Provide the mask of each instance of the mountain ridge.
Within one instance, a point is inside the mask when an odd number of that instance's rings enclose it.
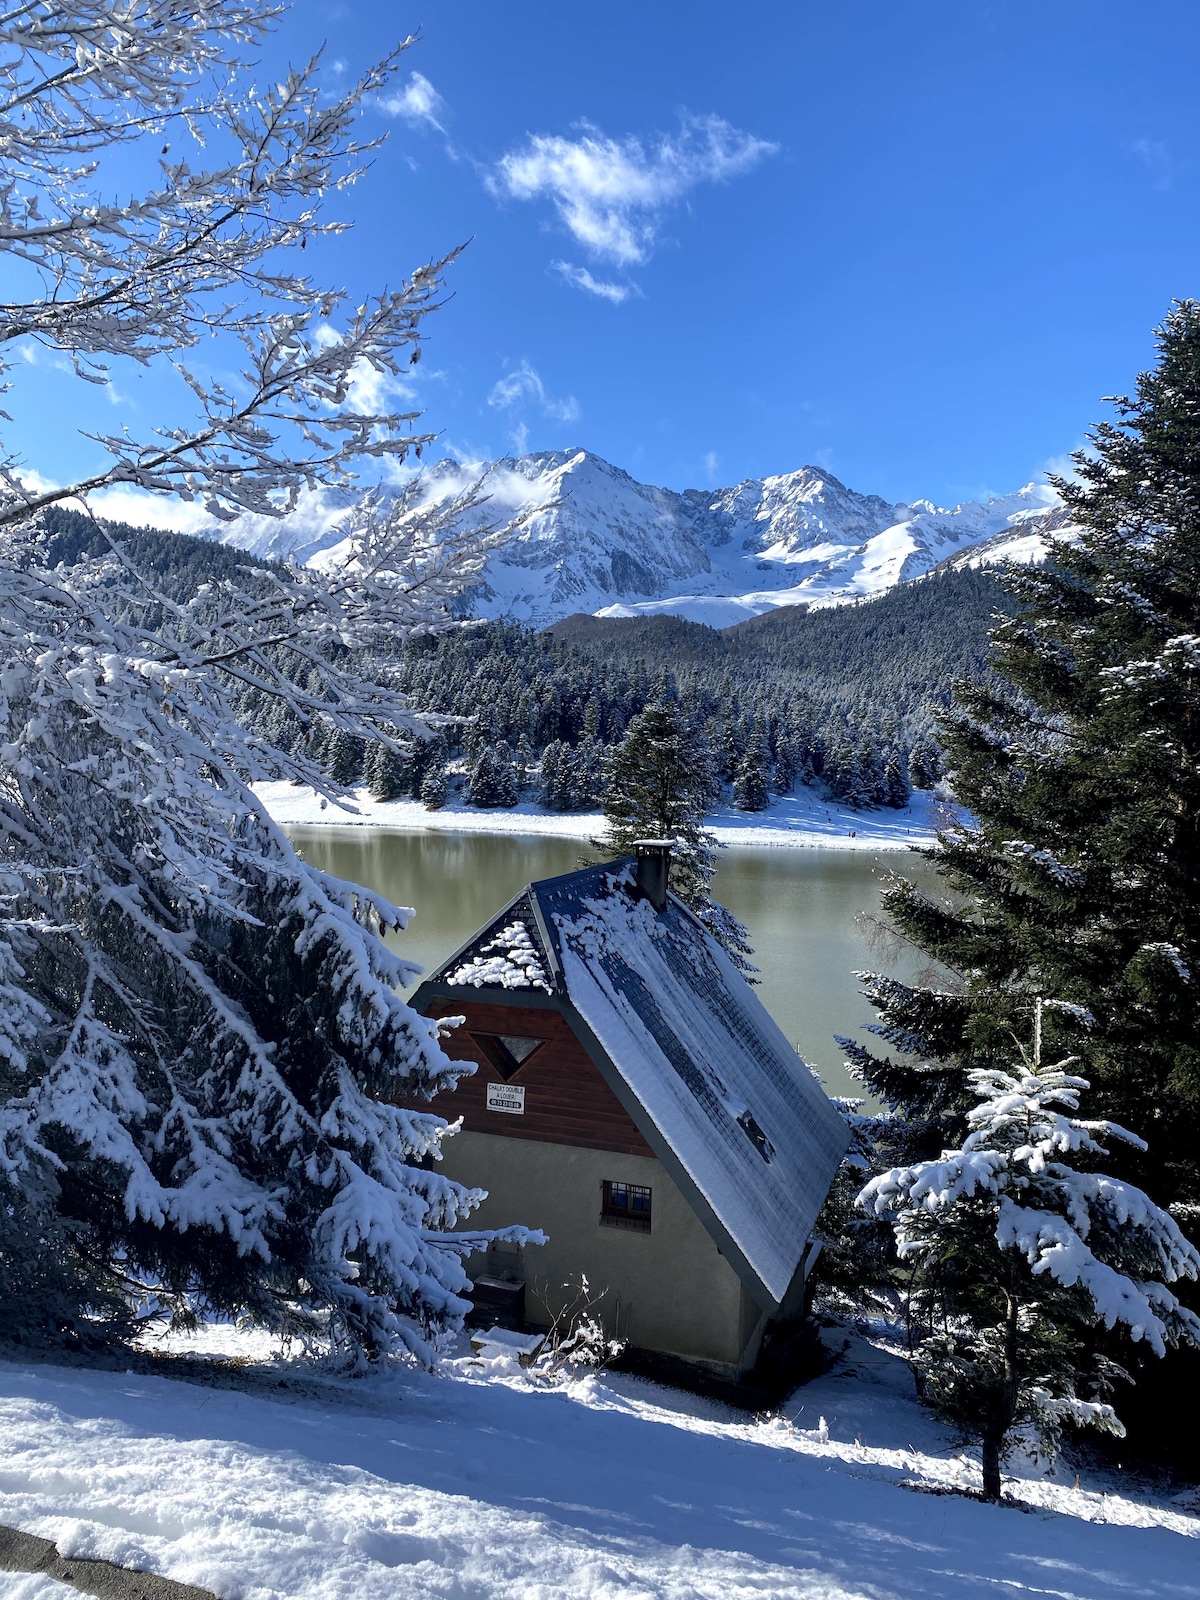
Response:
[[[1031,483],[1009,495],[943,508],[927,500],[892,502],[854,490],[815,465],[715,489],[673,490],[643,483],[593,452],[580,448],[504,457],[480,467],[446,458],[425,474],[425,503],[442,500],[480,479],[487,499],[464,518],[469,525],[521,518],[513,537],[492,559],[468,602],[473,615],[545,626],[578,611],[601,616],[676,615],[722,628],[782,606],[822,607],[876,595],[977,550],[981,560],[1038,558],[1048,525],[1061,518],[1060,502],[1050,487]],[[215,532],[220,541],[259,555],[325,563],[339,554],[339,502],[331,496],[312,515],[279,522],[247,518]]]

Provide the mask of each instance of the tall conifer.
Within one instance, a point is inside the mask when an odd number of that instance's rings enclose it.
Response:
[[[851,1043],[847,1047],[868,1086],[904,1116],[890,1122],[891,1160],[934,1156],[963,1129],[970,1071],[999,1067],[1033,995],[1051,995],[1074,1007],[1074,1047],[1102,1115],[1146,1131],[1148,1152],[1127,1151],[1121,1168],[1171,1211],[1194,1240],[1200,1235],[1200,1150],[1194,1132],[1200,1109],[1200,302],[1177,304],[1157,333],[1159,360],[1076,457],[1076,479],[1055,482],[1065,502],[1064,526],[1044,565],[1009,570],[1004,580],[1020,611],[993,631],[993,679],[961,690],[944,731],[953,788],[968,814],[930,855],[948,893],[934,896],[903,880],[884,894],[885,911],[902,934],[954,973],[953,981],[918,987],[872,977],[867,992],[882,1016],[876,1030],[900,1055],[879,1056]]]
[[[670,838],[675,844],[671,872],[671,888],[706,924],[744,972],[754,972],[746,928],[709,892],[718,841],[703,826],[705,814],[719,793],[712,752],[702,733],[686,718],[677,699],[667,692],[632,720],[620,744],[609,751],[604,763],[603,803],[608,829],[596,846],[613,855],[628,854],[640,838]]]
[[[904,933],[963,977],[967,1002],[891,987],[881,1007],[887,1027],[912,1027],[916,1010],[950,1024],[933,1053],[971,1067],[989,1065],[1006,1047],[1029,991],[1062,996],[1089,1014],[1076,1045],[1105,1115],[1134,1124],[1152,1116],[1151,1148],[1139,1174],[1157,1198],[1183,1206],[1200,1206],[1200,1156],[1194,1136],[1200,1091],[1200,302],[1177,305],[1158,332],[1159,363],[1139,379],[1135,398],[1117,401],[1118,422],[1101,424],[1076,459],[1078,480],[1058,483],[1070,522],[1044,566],[1011,571],[1004,580],[1022,607],[992,635],[997,680],[962,690],[946,731],[954,790],[974,819],[948,831],[935,861],[955,901],[938,902],[905,882],[886,895],[886,909]],[[924,1054],[928,1028],[922,1023],[911,1042]]]

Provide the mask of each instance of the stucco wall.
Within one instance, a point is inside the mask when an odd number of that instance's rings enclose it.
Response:
[[[521,1222],[549,1233],[549,1245],[524,1250],[527,1322],[543,1327],[573,1292],[562,1287],[586,1274],[592,1291],[608,1290],[597,1308],[609,1332],[644,1348],[738,1370],[760,1317],[758,1309],[657,1159],[464,1131],[446,1141],[442,1170],[449,1176],[489,1190],[489,1198],[465,1226],[499,1226]],[[604,1179],[650,1186],[652,1190],[652,1229],[649,1234],[600,1224],[601,1184]]]

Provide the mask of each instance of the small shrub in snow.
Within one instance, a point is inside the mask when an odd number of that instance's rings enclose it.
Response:
[[[589,1370],[597,1370],[616,1358],[625,1347],[624,1341],[608,1337],[597,1310],[605,1292],[593,1295],[586,1275],[581,1278],[576,1294],[556,1313],[536,1357],[527,1370],[532,1382],[548,1385],[555,1385],[573,1381]],[[571,1289],[569,1283],[562,1288]]]
[[[1200,1320],[1167,1286],[1200,1273],[1200,1257],[1171,1216],[1130,1184],[1067,1164],[1107,1153],[1099,1138],[1113,1138],[1141,1147],[1138,1137],[1110,1122],[1081,1120],[1071,1115],[1087,1082],[1068,1073],[1071,1056],[1049,1066],[1042,1058],[1042,1001],[1037,1001],[1032,1050],[1022,1048],[1013,1071],[981,1070],[971,1074],[978,1101],[968,1114],[970,1133],[960,1149],[947,1151],[940,1159],[892,1169],[866,1184],[859,1199],[865,1209],[892,1222],[901,1259],[912,1263],[917,1313],[928,1330],[915,1355],[925,1394],[940,1410],[982,1442],[985,1495],[1000,1497],[1000,1461],[1014,1424],[1033,1423],[1051,1450],[1064,1424],[1124,1431],[1103,1396],[1114,1371],[1094,1354],[1094,1330],[1117,1328],[1161,1356],[1172,1342],[1200,1345]]]

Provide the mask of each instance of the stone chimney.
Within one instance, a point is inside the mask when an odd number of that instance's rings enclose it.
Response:
[[[645,839],[634,842],[637,863],[636,872],[636,889],[639,895],[648,900],[658,913],[665,908],[669,883],[670,863],[674,840]]]

